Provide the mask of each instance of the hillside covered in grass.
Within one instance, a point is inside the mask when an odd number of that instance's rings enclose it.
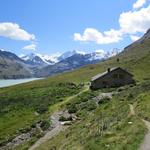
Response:
[[[54,106],[63,102],[63,107],[71,111],[72,109],[81,120],[72,125],[66,132],[61,133],[55,138],[43,144],[39,149],[48,149],[52,148],[63,149],[97,149],[101,146],[101,149],[119,149],[117,150],[126,149],[137,149],[144,136],[146,129],[144,125],[138,117],[145,118],[149,120],[150,108],[149,102],[150,88],[150,39],[144,38],[125,48],[125,50],[117,56],[103,62],[93,65],[89,65],[71,72],[64,73],[41,80],[10,87],[0,89],[0,146],[4,145],[20,134],[30,131],[39,121],[46,122],[44,126],[50,126],[50,122],[48,118],[52,111],[55,111]],[[137,84],[136,86],[127,87],[125,90],[119,92],[120,96],[116,95],[111,101],[97,105],[92,99],[104,91],[91,92],[85,93],[80,97],[74,98],[69,101],[65,102],[66,98],[75,95],[84,89],[84,85],[90,82],[91,77],[106,70],[107,68],[119,66],[125,68],[133,74]],[[137,116],[130,115],[129,103],[134,105],[137,115]],[[38,130],[35,134],[36,140],[41,137]],[[114,93],[119,89],[113,89]],[[28,145],[23,148],[25,149],[30,145]],[[110,89],[104,89],[105,92]],[[129,122],[133,122],[131,126]],[[105,122],[107,125],[105,128]]]
[[[36,150],[60,149],[58,150],[66,149],[73,150],[77,149],[84,150],[122,150],[126,149],[133,150],[137,150],[141,143],[147,130],[144,125],[144,123],[140,120],[139,115],[133,115],[130,109],[129,104],[136,104],[139,100],[138,99],[144,91],[146,97],[150,94],[150,83],[144,84],[132,87],[126,86],[123,90],[119,89],[120,92],[114,96],[111,100],[105,98],[100,101],[97,106],[94,100],[98,100],[98,96],[103,91],[89,92],[85,93],[66,104],[67,109],[75,110],[75,113],[80,119],[76,122],[66,131],[61,133],[57,136],[50,140],[42,144]],[[144,111],[143,107],[147,104],[146,99],[140,102],[144,104],[138,105],[138,109],[142,109]],[[149,113],[150,111],[146,109],[145,113]],[[139,110],[138,111],[136,107],[137,112],[143,112]],[[145,115],[144,113],[140,115]],[[150,106],[146,107],[150,108]]]

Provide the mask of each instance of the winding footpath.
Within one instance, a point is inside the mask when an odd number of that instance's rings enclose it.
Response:
[[[59,132],[64,130],[68,127],[67,126],[63,126],[59,120],[59,115],[60,117],[61,112],[55,112],[51,117],[51,118],[53,129],[49,131],[41,138],[31,147],[30,146],[29,150],[33,150],[39,146],[43,143],[57,135]]]
[[[51,118],[52,126],[53,127],[52,130],[49,131],[41,138],[34,144],[29,148],[29,150],[33,150],[40,146],[42,144],[49,140],[60,133],[60,132],[65,130],[69,127],[60,123],[62,122],[59,121],[59,117],[60,117],[62,113],[61,111],[57,111],[53,113],[50,118]],[[73,96],[69,97],[64,101],[67,102],[72,99],[78,96],[87,91],[88,91],[89,88],[88,87],[84,87],[86,88],[77,94]]]
[[[149,122],[145,120],[143,120],[143,121],[146,126],[148,130],[147,134],[146,134],[143,142],[140,146],[140,149],[138,150],[150,150],[150,122]]]
[[[147,120],[142,119],[143,123],[144,123],[148,130],[147,134],[145,136],[143,141],[140,146],[139,150],[150,150],[150,122],[146,121]],[[135,113],[133,105],[130,104],[130,111],[131,115],[135,115],[137,113]]]

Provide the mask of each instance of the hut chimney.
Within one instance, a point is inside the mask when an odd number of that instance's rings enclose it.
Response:
[[[107,69],[108,73],[109,73],[111,69],[109,68]]]

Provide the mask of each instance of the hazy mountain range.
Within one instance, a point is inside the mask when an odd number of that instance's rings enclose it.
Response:
[[[64,53],[60,54],[48,55],[44,55],[36,53],[32,53],[27,55],[24,55],[20,56],[20,58],[29,63],[36,65],[53,65],[70,57],[75,56],[73,55],[85,56],[85,59],[88,59],[91,61],[95,60],[99,60],[103,59],[108,58],[115,55],[119,53],[121,51],[118,49],[114,49],[109,52],[105,52],[102,50],[98,50],[96,51],[97,52],[87,53],[80,51],[72,50],[74,51],[68,51]],[[87,57],[88,55],[88,58]]]
[[[111,50],[113,51],[107,52],[102,51],[104,50],[99,50],[95,52],[89,53],[78,51],[75,50],[66,52],[62,54],[46,55],[39,54],[35,53],[30,53],[32,54],[18,56],[14,53],[2,50],[0,50],[0,78],[5,78],[3,79],[12,78],[19,78],[38,77],[43,77],[52,75],[58,73],[67,71],[72,70],[76,68],[81,67],[88,64],[93,64],[111,57],[114,56],[120,52],[120,50],[116,49]]]

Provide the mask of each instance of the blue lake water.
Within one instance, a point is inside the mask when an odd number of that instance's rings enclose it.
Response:
[[[2,87],[6,87],[19,84],[24,83],[25,83],[36,80],[40,80],[42,78],[30,78],[28,79],[10,79],[4,80],[0,80],[0,89]]]

